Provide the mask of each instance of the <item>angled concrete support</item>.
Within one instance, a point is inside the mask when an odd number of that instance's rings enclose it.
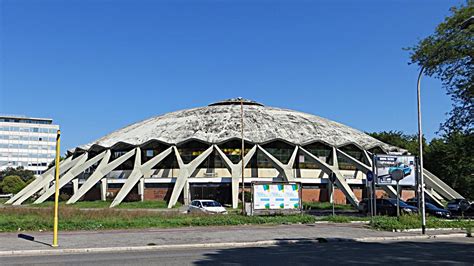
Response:
[[[11,204],[27,193],[30,190],[34,189],[39,186],[39,185],[44,179],[48,179],[53,176],[55,171],[55,167],[51,167],[51,168],[41,175],[20,191],[7,201],[5,204]],[[60,161],[60,170],[64,169],[68,170],[70,167],[72,159],[72,156],[70,156],[62,161],[61,163]]]
[[[214,148],[214,144],[188,164],[184,164],[184,163],[176,147],[173,146],[176,156],[180,170],[177,178],[176,179],[174,187],[168,204],[168,208],[172,208],[176,203],[181,192],[185,186],[189,186],[188,179],[191,175],[196,169],[212,152]],[[185,204],[189,204],[189,192],[185,191],[184,196],[184,200]]]
[[[256,145],[260,151],[262,151],[264,155],[280,173],[286,180],[286,181],[290,182],[295,180],[295,172],[293,168],[294,163],[298,152],[298,146],[295,146],[294,150],[291,157],[290,158],[289,162],[286,164],[281,163],[281,162],[259,145]]]
[[[349,161],[359,170],[365,174],[367,174],[367,172],[372,170],[372,168],[370,165],[366,165],[366,164],[358,160],[346,153],[339,149],[336,149],[336,151],[340,156]]]
[[[64,186],[70,182],[77,176],[104,158],[106,151],[103,152],[84,162],[82,164],[78,164],[72,168],[59,179],[59,189],[60,189]],[[55,193],[55,186],[51,186],[50,188],[35,201],[34,204],[38,204],[43,202],[46,200]]]
[[[40,181],[36,186],[30,189],[25,193],[19,199],[14,202],[13,201],[13,205],[19,205],[39,191],[43,189],[46,185],[49,189],[49,184],[54,181],[55,177],[54,175],[54,171],[53,169],[53,173],[49,175],[45,176],[45,178]],[[83,163],[87,160],[88,154],[84,153],[66,164],[65,163],[63,168],[60,164],[60,170],[59,172],[60,176],[62,175],[74,167]]]
[[[449,200],[457,198],[462,198],[462,196],[442,181],[437,177],[425,169],[424,172],[425,182],[426,186],[433,189],[436,193],[440,194],[445,198]],[[356,166],[356,168],[366,174],[368,170],[371,170],[371,166],[365,164],[347,154],[341,150],[337,149],[338,154],[344,158],[348,160]],[[388,193],[389,196],[393,198],[397,197],[396,190],[391,186],[382,186],[383,190]],[[429,196],[437,203],[441,201],[432,196],[433,192]],[[364,153],[369,162],[373,163],[365,150]]]
[[[149,160],[143,164],[141,164],[141,155],[140,148],[137,147],[136,149],[134,167],[131,173],[128,177],[126,181],[116,196],[110,206],[111,209],[116,206],[122,202],[128,194],[144,175],[148,175],[152,172],[152,168],[159,163],[169,155],[172,151],[172,147],[170,147],[156,156]]]
[[[223,152],[218,146],[214,146],[223,160],[225,164],[231,173],[232,181],[232,204],[233,208],[238,208],[239,185],[240,180],[241,182],[242,168],[242,159],[238,164],[233,164],[231,160]],[[250,160],[254,155],[257,149],[255,144],[244,157],[244,169],[250,161]]]
[[[382,189],[388,194],[390,198],[395,198],[397,197],[397,193],[396,189],[392,188],[394,187],[390,185],[385,185],[387,186],[381,186]]]
[[[76,202],[82,197],[91,189],[106,175],[122,164],[136,153],[136,148],[130,151],[117,158],[111,162],[109,162],[111,155],[111,151],[107,150],[106,154],[97,167],[93,173],[84,183],[79,189],[67,202],[67,204],[71,204]],[[101,199],[105,201],[106,186],[105,182],[105,191],[101,186]]]
[[[372,163],[373,165],[373,160],[372,158],[366,150],[363,150],[364,154],[364,155],[366,159],[369,163],[370,168],[371,167],[373,166]]]
[[[456,199],[460,199],[465,198],[445,183],[440,179],[430,172],[425,169],[424,170],[424,175],[426,187],[434,189],[435,191],[443,197],[448,200]]]
[[[371,166],[365,164],[339,149],[336,149],[338,154],[342,157],[349,161],[359,170],[365,174],[367,174],[367,172],[372,170]],[[396,191],[393,187],[389,185],[381,186],[381,188],[388,194],[390,198],[395,198],[397,197],[397,193]],[[366,157],[370,163],[372,163],[368,156],[367,152],[364,151]]]
[[[335,182],[338,187],[342,190],[346,197],[354,207],[359,208],[359,202],[357,198],[350,187],[345,180],[343,176],[340,172],[339,169],[334,166],[329,165],[327,164],[311,153],[305,150],[304,148],[300,147],[300,149],[305,156],[306,156],[320,167],[322,171],[329,175],[334,174],[336,178]]]
[[[434,190],[433,192],[427,189],[426,191],[425,189],[425,194],[433,201],[439,206],[444,206],[444,204],[438,199],[440,198],[437,198],[435,194],[437,193]]]

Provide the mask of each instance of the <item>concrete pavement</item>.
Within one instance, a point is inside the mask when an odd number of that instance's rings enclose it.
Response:
[[[264,226],[257,226],[253,225],[243,226],[195,227],[164,229],[129,230],[89,231],[79,231],[59,232],[59,244],[61,249],[70,249],[116,247],[131,247],[211,243],[228,243],[251,242],[274,240],[316,240],[320,238],[335,238],[346,239],[388,237],[415,236],[421,234],[414,232],[389,232],[372,230],[361,224],[339,224],[332,223],[328,224],[286,225]],[[23,250],[53,250],[49,245],[52,241],[52,232],[23,232],[21,233],[35,239],[28,240],[19,237],[17,233],[0,233],[0,251]],[[430,232],[430,234],[449,234],[455,232],[449,231],[442,232]]]

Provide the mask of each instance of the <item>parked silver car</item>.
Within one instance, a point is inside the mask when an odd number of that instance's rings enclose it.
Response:
[[[188,209],[188,213],[200,213],[219,214],[226,214],[228,213],[226,209],[218,202],[213,200],[193,200],[189,206]]]

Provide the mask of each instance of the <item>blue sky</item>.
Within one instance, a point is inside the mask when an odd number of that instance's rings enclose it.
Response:
[[[416,133],[416,82],[418,66],[408,65],[408,52],[402,49],[431,34],[436,26],[449,14],[449,8],[465,1],[424,0],[374,1],[149,1],[142,0],[103,1],[1,0],[0,48],[0,113],[53,118],[61,127],[63,134],[63,150],[87,143],[124,126],[153,116],[177,110],[200,106],[223,99],[240,96],[258,101],[267,105],[304,111],[343,123],[364,131],[400,130],[409,133]],[[438,80],[424,78],[423,83],[423,127],[428,138],[432,138],[452,105]]]

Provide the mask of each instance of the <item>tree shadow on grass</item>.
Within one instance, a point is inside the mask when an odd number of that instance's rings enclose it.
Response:
[[[336,265],[347,264],[435,264],[440,265],[453,264],[461,264],[472,265],[474,261],[474,241],[466,242],[455,242],[435,240],[430,240],[419,242],[409,241],[376,243],[350,242],[336,242],[324,243],[324,241],[317,243],[310,241],[299,244],[283,244],[267,247],[256,247],[225,249],[219,250],[215,252],[204,254],[205,259],[195,262],[196,265],[214,265],[218,264],[247,265],[321,265],[334,264]]]

